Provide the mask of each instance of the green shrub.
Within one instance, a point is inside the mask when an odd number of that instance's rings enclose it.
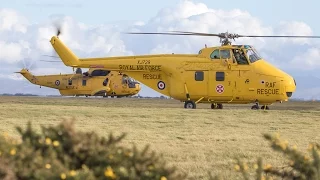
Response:
[[[175,167],[167,167],[166,162],[158,155],[154,152],[150,152],[147,145],[143,150],[139,151],[135,146],[131,148],[122,147],[119,143],[125,136],[125,133],[119,137],[114,137],[111,133],[108,138],[100,137],[95,132],[76,132],[74,128],[73,120],[69,121],[64,121],[57,126],[49,127],[41,126],[42,132],[38,133],[32,129],[30,121],[25,131],[20,126],[17,129],[21,137],[19,141],[9,138],[5,135],[0,137],[0,179],[16,180],[29,179],[44,179],[49,180],[53,179],[80,180],[121,179],[156,179],[160,180],[173,179],[185,179],[186,175],[176,173]]]

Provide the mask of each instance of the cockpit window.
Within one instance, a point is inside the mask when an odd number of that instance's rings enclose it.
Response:
[[[261,58],[254,49],[250,49],[246,50],[246,52],[247,56],[251,63],[255,62],[261,59]]]
[[[230,57],[230,50],[220,50],[221,58],[224,59],[229,59]]]
[[[109,74],[110,72],[111,71],[103,70],[94,70],[93,72],[92,70],[91,76],[105,76]]]
[[[122,78],[122,83],[125,84],[135,83],[135,80],[132,78],[128,76],[125,76],[125,74]]]
[[[242,49],[233,49],[233,53],[238,65],[247,65],[249,64],[245,55]]]
[[[213,51],[210,56],[211,59],[220,59],[220,56],[219,49],[217,49]]]

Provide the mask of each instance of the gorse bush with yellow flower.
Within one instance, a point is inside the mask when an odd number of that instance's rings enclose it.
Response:
[[[58,125],[53,127],[41,127],[42,133],[37,133],[33,130],[30,122],[25,130],[18,126],[17,129],[21,137],[20,141],[9,139],[6,135],[0,137],[0,179],[16,180],[25,179],[44,179],[49,180],[53,179],[78,180],[121,179],[157,179],[161,180],[172,179],[185,179],[185,175],[176,173],[175,167],[167,167],[161,156],[149,151],[148,146],[140,151],[134,146],[129,149],[118,144],[125,137],[125,133],[119,137],[114,137],[111,133],[108,138],[100,137],[95,132],[76,132],[74,129],[73,120],[69,121],[64,121]]]
[[[25,130],[20,127],[16,127],[20,135],[19,140],[10,137],[6,134],[0,136],[0,179],[7,180],[37,179],[55,180],[59,179],[66,180],[83,180],[124,179],[169,180],[194,179],[186,174],[178,172],[175,167],[168,167],[162,157],[154,152],[150,152],[147,145],[144,149],[138,150],[134,145],[131,149],[120,145],[121,140],[126,136],[123,134],[119,137],[114,137],[111,133],[108,138],[100,137],[94,132],[76,132],[74,128],[74,120],[66,120],[56,126],[47,127],[41,126],[41,133],[37,133],[32,127],[30,122]],[[246,180],[252,179],[256,180],[279,179],[320,180],[320,146],[316,144],[310,144],[309,149],[311,155],[308,156],[298,151],[296,146],[289,146],[288,142],[280,139],[279,134],[271,135],[265,134],[264,138],[270,142],[273,150],[283,153],[288,159],[288,165],[284,167],[274,167],[270,164],[263,164],[262,158],[259,158],[255,164],[248,164],[238,159],[234,167],[240,174]],[[222,179],[218,176],[213,176],[209,173],[208,179]]]

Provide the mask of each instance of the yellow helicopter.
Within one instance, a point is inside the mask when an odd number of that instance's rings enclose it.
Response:
[[[118,97],[116,98],[132,96],[137,94],[141,89],[140,84],[136,81],[130,77],[124,74],[114,71],[98,68],[91,68],[83,74],[81,68],[77,68],[75,74],[62,74],[50,75],[36,76],[30,73],[28,69],[23,68],[19,73],[32,83],[38,85],[51,88],[58,89],[62,96],[89,96]]]
[[[231,45],[231,40],[240,37],[287,37],[310,38],[319,38],[319,36],[250,36],[226,33],[215,34],[190,32],[173,31],[162,33],[127,33],[130,34],[150,34],[198,36],[215,36],[220,38],[221,46],[213,47],[206,47],[201,49],[198,54],[168,54],[148,55],[109,57],[78,58],[59,38],[59,33],[50,40],[51,44],[66,66],[88,68],[97,66],[103,68],[107,68],[111,70],[123,72],[156,91],[165,95],[184,102],[184,108],[191,108],[195,109],[197,103],[210,103],[212,109],[223,109],[223,103],[238,104],[242,104],[255,103],[250,109],[261,109],[269,109],[268,106],[276,102],[288,101],[296,89],[296,83],[293,77],[264,60],[257,52],[253,46],[247,45]]]

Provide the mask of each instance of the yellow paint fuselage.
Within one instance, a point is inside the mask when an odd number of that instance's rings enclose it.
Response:
[[[141,89],[140,84],[134,84],[134,86],[130,86],[126,83],[124,83],[123,78],[124,76],[119,74],[118,72],[111,72],[106,76],[86,76],[82,74],[67,74],[51,75],[35,76],[25,69],[24,69],[19,72],[21,74],[32,83],[34,84],[59,90],[60,94],[63,96],[119,96],[117,97],[125,96],[129,96],[136,95]],[[89,70],[93,71],[94,69]],[[108,81],[104,80],[108,79]]]
[[[294,79],[286,73],[270,64],[262,58],[252,63],[248,59],[248,64],[240,64],[235,61],[233,55],[228,58],[224,58],[221,54],[221,58],[213,59],[212,55],[214,50],[231,52],[238,46],[226,46],[206,48],[202,49],[198,54],[173,54],[151,55],[114,57],[92,58],[79,58],[59,40],[55,35],[51,40],[52,45],[66,66],[87,68],[94,67],[101,67],[116,71],[124,72],[130,76],[156,91],[167,96],[183,101],[190,100],[201,102],[218,103],[249,103],[257,101],[261,104],[271,104],[278,101],[287,101],[295,90],[296,86]]]

